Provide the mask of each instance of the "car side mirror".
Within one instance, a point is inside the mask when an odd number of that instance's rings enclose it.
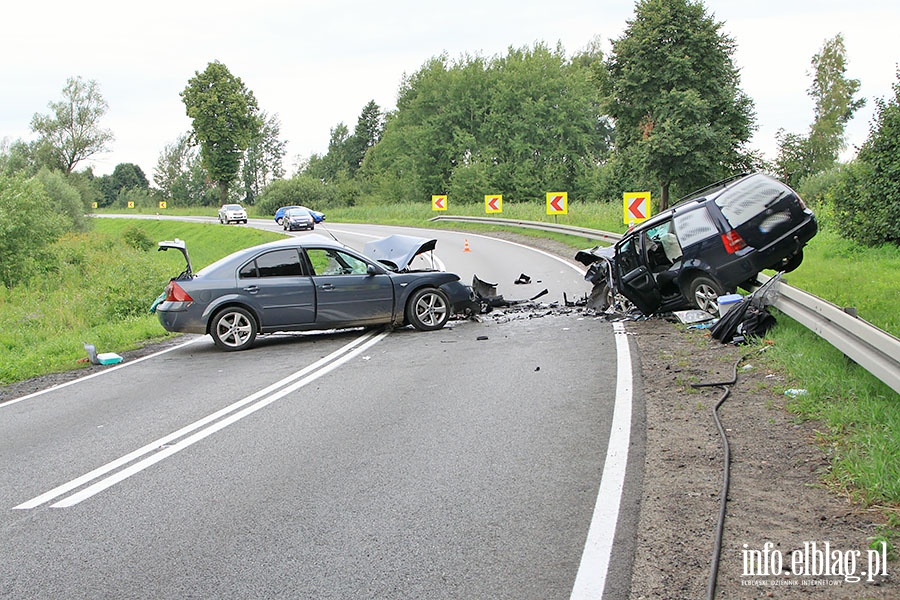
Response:
[[[367,275],[372,276],[379,274],[379,270],[373,265],[368,265],[367,270]]]

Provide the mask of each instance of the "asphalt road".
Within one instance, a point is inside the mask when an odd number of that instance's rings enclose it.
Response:
[[[620,472],[631,446],[630,467],[639,462],[641,438],[631,434],[632,410],[623,411],[623,379],[624,335],[615,336],[612,324],[573,313],[540,310],[503,319],[455,322],[440,332],[364,331],[264,336],[246,353],[222,353],[208,337],[192,337],[172,350],[33,397],[0,405],[0,537],[4,559],[0,568],[0,598],[542,598],[621,597],[627,587],[638,474]],[[468,281],[472,274],[496,284],[507,298],[527,297],[547,287],[546,303],[582,295],[586,286],[576,269],[553,256],[480,236],[428,231],[439,239],[436,259]],[[336,224],[327,228],[351,247],[393,230]],[[513,285],[521,272],[533,278],[530,285]]]

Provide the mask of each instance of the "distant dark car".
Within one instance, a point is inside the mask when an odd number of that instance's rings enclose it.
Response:
[[[248,216],[245,209],[240,204],[224,204],[218,211],[218,219],[220,223],[225,224],[233,222],[240,222],[246,224]]]
[[[240,250],[193,274],[185,242],[179,240],[159,242],[159,250],[177,249],[184,254],[187,265],[183,272],[171,280],[153,306],[161,324],[167,331],[209,334],[219,348],[229,351],[249,349],[258,334],[280,331],[329,329],[387,324],[397,326],[410,324],[421,331],[441,329],[453,315],[476,310],[471,288],[461,283],[457,274],[434,270],[411,271],[408,267],[416,256],[435,248],[436,240],[398,236],[368,243],[365,255],[328,238],[314,234],[295,237]]]
[[[287,210],[301,208],[307,210],[313,216],[315,223],[322,223],[325,219],[325,214],[299,205],[294,205],[290,206],[285,206],[278,209],[275,214],[274,219],[278,225],[282,225],[282,222],[284,214]]]
[[[315,220],[312,214],[307,209],[298,207],[286,210],[283,215],[282,220],[282,226],[285,231],[306,230],[313,230],[315,227]]]
[[[759,272],[766,269],[788,272],[801,265],[804,245],[817,233],[817,220],[794,190],[769,176],[757,173],[739,175],[704,188],[628,232],[614,246],[584,250],[576,253],[576,260],[590,267],[585,278],[594,285],[590,298],[590,305],[597,310],[607,310],[617,293],[627,297],[644,315],[686,308],[698,308],[715,314],[718,310],[718,297],[754,283]]]

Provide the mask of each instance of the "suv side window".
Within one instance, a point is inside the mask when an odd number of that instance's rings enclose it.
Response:
[[[681,248],[685,248],[715,235],[720,234],[707,209],[703,206],[696,209],[684,212],[677,212],[674,220],[679,242]]]

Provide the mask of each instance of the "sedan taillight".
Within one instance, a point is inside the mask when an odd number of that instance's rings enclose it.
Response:
[[[731,230],[721,236],[725,248],[728,253],[732,254],[742,249],[748,247],[746,243],[736,230]]]
[[[166,288],[166,301],[173,302],[192,302],[193,300],[191,296],[179,285],[175,281],[170,281]]]

